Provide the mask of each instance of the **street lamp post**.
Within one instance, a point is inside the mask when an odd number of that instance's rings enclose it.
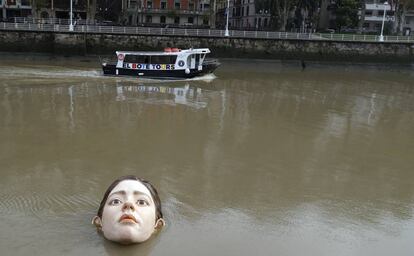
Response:
[[[225,36],[228,37],[229,37],[229,32],[228,28],[229,22],[229,4],[230,0],[227,0],[227,9],[226,13],[227,13],[226,21]]]
[[[73,18],[72,3],[73,0],[70,0],[70,18],[69,31],[74,31],[74,28],[72,20]]]
[[[380,38],[379,36],[379,41],[382,42],[384,41],[383,31],[384,27],[386,12],[387,7],[388,3],[386,0],[384,3],[384,10],[382,22],[381,33]]]

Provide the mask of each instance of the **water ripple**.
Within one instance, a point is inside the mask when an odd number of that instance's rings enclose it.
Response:
[[[62,194],[46,195],[42,195],[33,193],[31,194],[20,195],[4,194],[0,194],[0,214],[28,213],[36,215],[41,212],[59,212],[72,213],[76,212],[80,209],[85,208],[98,208],[98,202],[94,199],[82,194],[76,195],[66,195]]]

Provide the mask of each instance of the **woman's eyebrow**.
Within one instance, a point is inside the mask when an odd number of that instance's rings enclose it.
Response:
[[[126,195],[126,191],[122,190],[119,190],[121,191],[117,191],[112,193],[107,197],[109,197],[116,194]]]
[[[108,197],[112,197],[110,196],[117,194],[126,195],[126,191],[122,190],[118,191],[116,191],[110,194]],[[146,193],[141,191],[136,190],[132,192],[134,193],[132,194],[137,195],[145,195],[149,197],[151,196]]]
[[[151,196],[146,193],[141,191],[134,191],[133,194],[136,195],[145,195],[150,197]]]

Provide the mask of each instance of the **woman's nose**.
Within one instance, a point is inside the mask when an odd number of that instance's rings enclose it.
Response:
[[[130,210],[134,211],[135,209],[134,204],[133,204],[130,202],[125,202],[125,204],[124,204],[122,209],[125,210]]]

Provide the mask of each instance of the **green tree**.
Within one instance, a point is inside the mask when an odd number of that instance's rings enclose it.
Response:
[[[286,30],[287,22],[291,12],[292,12],[297,4],[297,0],[259,0],[255,1],[255,7],[256,11],[259,10],[269,10],[271,15],[272,15],[272,21],[273,27],[281,31],[285,31]]]
[[[395,9],[395,14],[396,22],[393,24],[395,25],[393,29],[394,31],[401,35],[403,31],[402,30],[403,25],[405,22],[405,18],[408,10],[410,10],[414,9],[414,0],[397,0],[393,3],[392,7],[394,11]]]
[[[294,17],[297,20],[309,20],[315,28],[318,18],[319,13],[319,9],[321,5],[321,0],[255,0],[255,7],[256,11],[259,10],[269,10],[272,17],[272,23],[274,28],[281,31],[285,31],[291,25],[289,21],[293,20]]]
[[[340,30],[345,27],[352,28],[356,28],[358,25],[358,10],[360,7],[360,2],[357,0],[339,0],[337,3],[337,7],[335,11],[336,17],[336,26],[337,30],[341,31]]]
[[[297,7],[300,11],[300,14],[302,21],[307,21],[307,22],[312,24],[312,29],[316,27],[317,26],[318,14],[318,8],[320,7],[321,1],[319,0],[297,0]]]

